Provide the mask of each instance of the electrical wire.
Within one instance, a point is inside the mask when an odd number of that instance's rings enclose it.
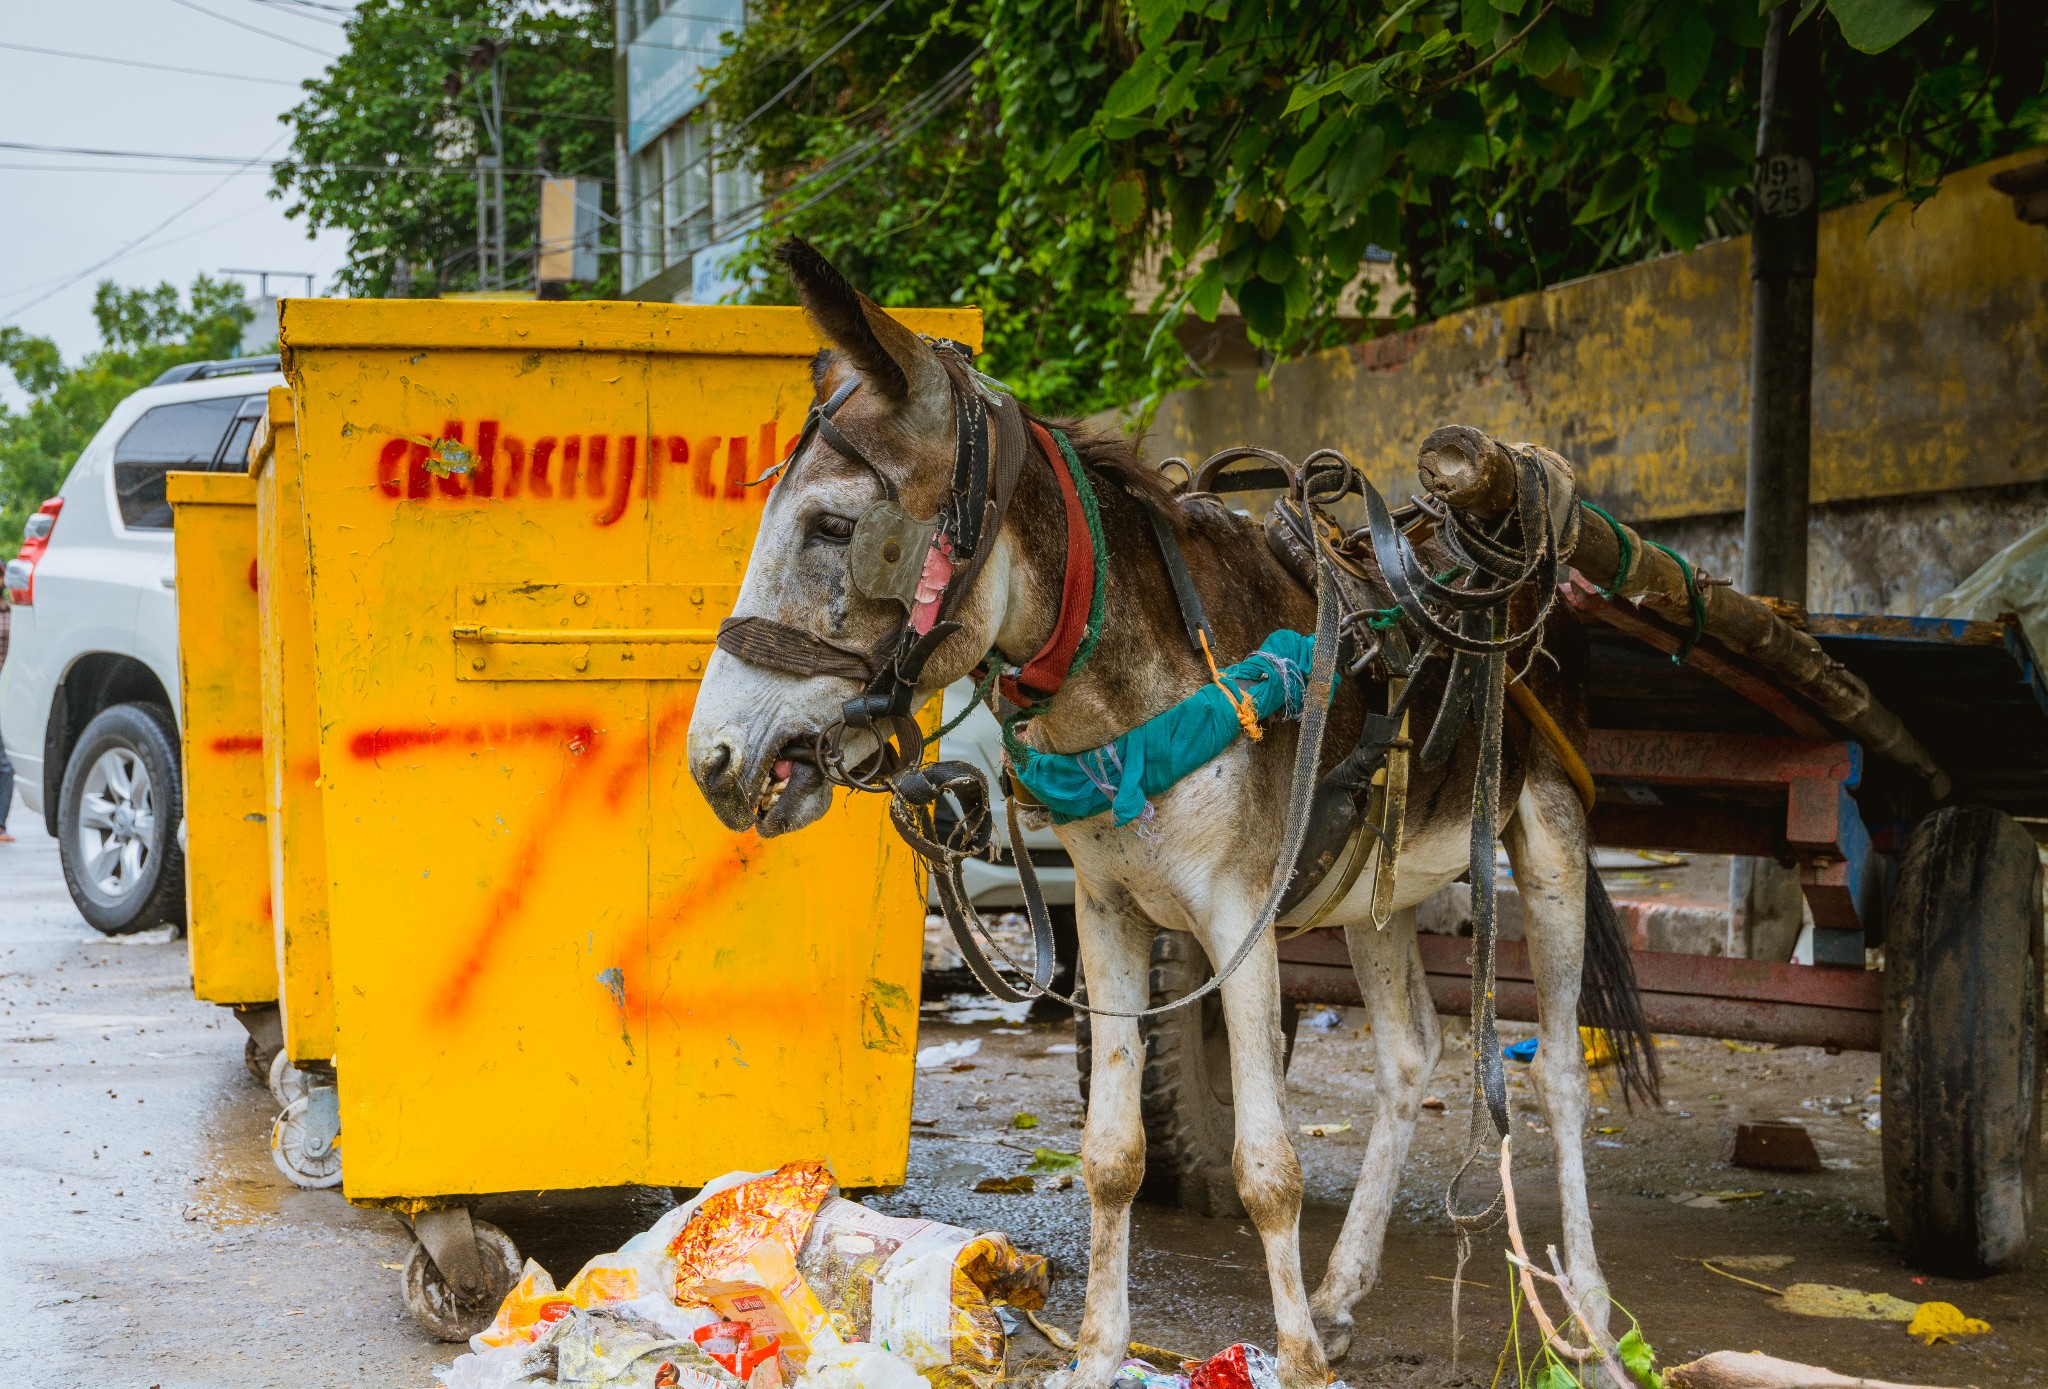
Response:
[[[295,39],[272,32],[205,8],[192,0],[170,0],[175,4],[241,29],[273,39],[330,60],[338,56]]]
[[[0,40],[0,48],[28,53],[212,78],[270,85],[297,87],[299,83],[293,80],[185,67],[103,55],[96,55],[35,46]]]
[[[647,204],[652,199],[663,196],[676,181],[713,159],[729,154],[736,147],[737,137],[757,119],[783,100],[800,84],[893,5],[896,0],[881,0],[880,4],[822,54],[802,69],[796,76],[729,130],[724,132],[718,144],[669,174],[661,183],[619,210],[618,217],[622,219]]]
[[[115,251],[25,303],[19,304],[0,315],[0,321],[13,318],[57,295],[140,247],[228,186],[235,174],[231,172],[194,199],[182,206],[146,232],[124,244]],[[261,163],[287,137],[281,133],[266,149],[248,163]]]

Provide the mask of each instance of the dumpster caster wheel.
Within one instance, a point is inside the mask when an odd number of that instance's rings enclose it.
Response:
[[[342,1182],[342,1159],[339,1144],[333,1136],[321,1142],[318,1131],[321,1126],[313,1107],[316,1095],[308,1094],[292,1101],[274,1122],[271,1140],[272,1158],[281,1172],[297,1186],[312,1189],[333,1188]]]
[[[288,1054],[280,1050],[271,1061],[266,1079],[270,1091],[282,1110],[308,1094],[308,1084],[305,1074],[293,1065]]]
[[[513,1240],[492,1223],[469,1219],[466,1210],[456,1210],[422,1212],[415,1220],[416,1241],[404,1268],[403,1285],[406,1307],[422,1327],[442,1341],[463,1342],[490,1325],[506,1294],[517,1284],[523,1264]],[[479,1284],[473,1296],[461,1296],[430,1251],[426,1241],[430,1238],[452,1255],[443,1241],[460,1238],[465,1228],[472,1233],[475,1265],[468,1275]]]

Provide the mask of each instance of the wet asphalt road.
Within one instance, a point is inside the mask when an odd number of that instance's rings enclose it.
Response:
[[[271,1165],[266,1139],[275,1103],[242,1067],[242,1030],[225,1012],[191,1000],[184,942],[165,932],[109,941],[85,926],[66,897],[53,841],[17,806],[18,843],[0,848],[0,1260],[13,1287],[11,1315],[0,1317],[0,1385],[8,1389],[310,1385],[427,1386],[455,1349],[430,1340],[403,1309],[398,1273],[411,1239],[393,1216],[351,1208],[339,1193],[297,1191]],[[1915,1279],[1884,1234],[1877,1134],[1867,1126],[1877,1058],[1796,1050],[1750,1052],[1690,1039],[1666,1047],[1667,1104],[1660,1114],[1596,1114],[1586,1141],[1603,1261],[1617,1298],[1641,1320],[1666,1365],[1718,1348],[1756,1349],[1866,1375],[1947,1385],[2022,1386],[2048,1379],[2048,1255],[2038,1250],[2021,1271],[1976,1283]],[[1042,1179],[1035,1195],[976,1195],[977,1180],[1023,1172],[1033,1146],[1078,1149],[1080,1113],[1069,1029],[986,1017],[964,1023],[929,1005],[920,1043],[977,1038],[981,1049],[959,1068],[920,1074],[908,1183],[871,1201],[886,1210],[1008,1230],[1021,1246],[1052,1254],[1060,1274],[1048,1316],[1070,1330],[1078,1323],[1088,1227],[1085,1190]],[[1432,1086],[1450,1108],[1425,1117],[1389,1237],[1383,1284],[1361,1308],[1358,1348],[1340,1372],[1355,1385],[1489,1384],[1509,1323],[1498,1253],[1482,1247],[1469,1274],[1462,1375],[1449,1375],[1449,1280],[1455,1256],[1439,1197],[1461,1149],[1465,1053],[1454,1041]],[[1274,1335],[1258,1246],[1247,1224],[1140,1206],[1136,1218],[1133,1304],[1138,1338],[1191,1354]],[[1302,1236],[1310,1282],[1319,1277],[1360,1160],[1372,1109],[1371,1041],[1356,1011],[1304,1028],[1290,1077],[1290,1121],[1353,1127],[1299,1141],[1308,1193]],[[1995,1329],[1965,1344],[1921,1347],[1896,1324],[1796,1318],[1768,1295],[1704,1271],[1700,1258],[1776,1255],[1784,1267],[1752,1275],[1766,1283],[1819,1282],[1957,1304]],[[560,1278],[654,1220],[671,1193],[638,1189],[487,1202],[478,1208]],[[1809,1177],[1736,1171],[1724,1163],[1732,1125],[1747,1116],[1807,1122],[1829,1169]],[[1531,1097],[1518,1076],[1517,1181],[1532,1244],[1556,1240],[1549,1137],[1529,1125]],[[1013,1347],[1020,1373],[1053,1357],[1033,1334]],[[1673,1198],[1720,1189],[1756,1194],[1704,1209]]]

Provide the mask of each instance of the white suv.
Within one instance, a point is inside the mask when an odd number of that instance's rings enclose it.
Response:
[[[175,566],[165,476],[171,470],[241,471],[270,386],[284,384],[273,356],[184,364],[120,403],[78,459],[57,495],[29,519],[21,553],[4,570],[14,612],[9,656],[0,671],[0,736],[15,764],[23,799],[57,839],[69,891],[88,923],[110,935],[185,919]]]

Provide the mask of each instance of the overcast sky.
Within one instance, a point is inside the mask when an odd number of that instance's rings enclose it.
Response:
[[[284,153],[288,134],[277,118],[299,100],[298,86],[342,49],[342,30],[286,3],[257,0],[0,0],[0,142],[254,159]],[[54,339],[69,362],[98,345],[90,310],[95,284],[108,277],[126,286],[170,281],[186,287],[197,273],[237,267],[313,272],[323,290],[344,259],[345,239],[331,230],[309,241],[304,224],[288,220],[261,167],[230,177],[228,168],[0,149],[0,321]],[[289,85],[202,76],[22,51],[23,46],[268,79]],[[20,395],[0,372],[0,395],[17,405]]]

